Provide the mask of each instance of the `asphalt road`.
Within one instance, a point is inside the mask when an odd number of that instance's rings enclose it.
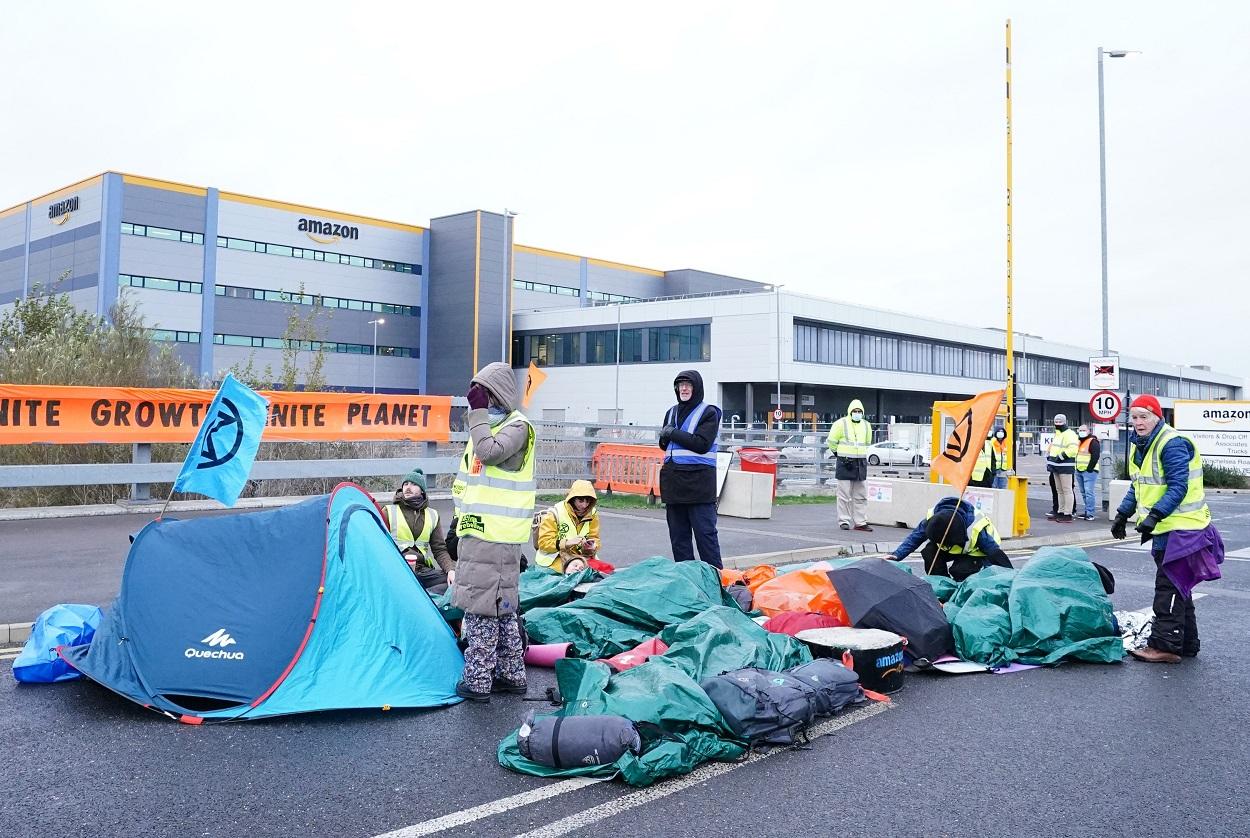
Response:
[[[495,745],[534,706],[515,697],[437,711],[329,713],[197,728],[178,725],[85,682],[36,687],[16,685],[0,662],[0,741],[5,742],[5,805],[0,808],[0,835],[374,836],[424,823],[401,834],[434,834],[431,826],[459,823],[439,835],[662,835],[827,834],[1059,836],[1250,835],[1248,760],[1250,756],[1250,674],[1241,659],[1250,619],[1250,497],[1210,500],[1230,552],[1222,581],[1201,585],[1198,615],[1203,634],[1202,655],[1176,666],[1071,664],[1010,675],[912,675],[887,711],[855,711],[808,750],[783,750],[751,763],[707,766],[694,775],[639,792],[616,782],[572,788],[507,772],[495,763]],[[1116,608],[1148,608],[1154,570],[1147,553],[1117,543],[1089,548],[1090,555],[1117,573]],[[533,695],[552,682],[550,670],[530,670]],[[508,798],[554,790],[561,793],[524,805],[511,805]]]

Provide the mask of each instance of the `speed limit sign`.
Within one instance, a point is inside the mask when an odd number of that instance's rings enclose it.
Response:
[[[1122,402],[1120,396],[1113,391],[1103,390],[1094,394],[1089,403],[1089,407],[1092,417],[1104,422],[1112,422],[1118,417],[1122,409]]]
[[[773,415],[774,420],[779,421],[783,419],[783,410],[779,407],[774,410]]]

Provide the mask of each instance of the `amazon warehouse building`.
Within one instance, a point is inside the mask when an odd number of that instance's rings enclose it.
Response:
[[[316,339],[301,346],[324,349],[329,386],[359,392],[463,394],[474,371],[491,361],[508,360],[521,376],[532,360],[549,373],[529,412],[550,420],[658,424],[674,398],[671,383],[678,370],[696,368],[728,420],[767,422],[779,403],[785,421],[829,422],[858,397],[873,421],[928,422],[934,400],[958,398],[1000,386],[1005,377],[1004,334],[999,330],[918,317],[780,290],[763,283],[694,269],[660,270],[529,246],[512,240],[512,218],[480,209],[434,218],[424,227],[110,171],[0,212],[0,309],[29,293],[64,292],[80,308],[102,314],[124,293],[138,302],[155,339],[169,342],[191,369],[211,380],[238,362],[279,368],[291,310],[315,315]],[[1089,360],[1099,350],[1016,335],[1017,375],[1030,426],[1063,411],[1073,423],[1089,419]],[[1121,389],[1157,394],[1165,408],[1176,399],[1242,399],[1244,380],[1203,367],[1180,366],[1170,360],[1121,356]]]

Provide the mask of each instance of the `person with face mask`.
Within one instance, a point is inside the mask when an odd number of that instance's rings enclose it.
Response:
[[[992,435],[991,444],[992,466],[994,474],[992,487],[996,489],[1007,489],[1007,468],[1006,464],[1009,445],[1005,428],[997,427]]]
[[[863,404],[857,399],[850,402],[847,415],[834,422],[826,441],[827,446],[836,456],[835,477],[838,481],[837,492],[837,514],[840,528],[844,530],[854,529],[858,531],[871,532],[872,528],[867,524],[867,492],[865,484],[868,471],[867,457],[868,449],[872,442],[872,426],[865,418]]]
[[[1118,509],[1110,532],[1116,539],[1125,539],[1129,517],[1136,514],[1142,543],[1151,541],[1151,555],[1156,565],[1152,631],[1145,648],[1129,651],[1133,657],[1147,662],[1179,663],[1182,657],[1197,656],[1200,645],[1191,590],[1198,582],[1221,577],[1218,568],[1224,557],[1223,541],[1213,525],[1204,494],[1201,457],[1192,441],[1163,421],[1162,407],[1153,395],[1140,395],[1132,401],[1129,413],[1131,451],[1128,468],[1131,485]]]
[[[424,588],[434,594],[443,593],[454,578],[454,564],[447,549],[438,511],[429,506],[426,490],[427,482],[423,471],[418,468],[409,473],[402,481],[400,489],[396,491],[392,504],[385,508],[388,528],[409,565]]]
[[[1073,486],[1079,442],[1076,433],[1069,428],[1065,414],[1056,414],[1054,418],[1054,434],[1047,452],[1047,469],[1051,476],[1055,503],[1053,514],[1046,516],[1060,523],[1072,523],[1075,503]]]
[[[1089,521],[1094,520],[1100,505],[1095,502],[1095,493],[1097,485],[1101,452],[1100,442],[1096,437],[1092,436],[1088,425],[1080,425],[1077,431],[1078,441],[1078,451],[1076,457],[1075,479],[1084,507],[1083,519]]]
[[[674,561],[689,561],[695,558],[691,541],[692,533],[701,560],[719,569],[722,565],[717,528],[717,491],[716,470],[717,440],[721,419],[721,409],[705,402],[702,376],[695,369],[679,372],[673,383],[677,403],[666,412],[658,445],[665,453],[659,477],[661,497],[665,507]]]
[[[535,432],[528,418],[520,411],[520,394],[512,368],[502,361],[489,364],[474,377],[466,397],[470,407],[463,420],[469,434],[463,459],[469,464],[459,505],[457,570],[452,587],[452,604],[464,611],[461,636],[466,645],[463,677],[454,689],[460,697],[480,702],[489,701],[492,693],[525,694],[527,685],[518,613],[520,564],[523,544],[529,541],[536,497],[535,460]]]

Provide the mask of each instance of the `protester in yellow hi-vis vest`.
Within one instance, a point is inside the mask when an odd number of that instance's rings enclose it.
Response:
[[[429,506],[426,489],[428,480],[419,467],[408,474],[395,494],[392,504],[386,507],[388,528],[408,563],[424,588],[434,594],[443,593],[450,582],[454,581],[454,564],[447,549],[438,511]]]
[[[558,573],[571,573],[588,568],[588,560],[596,557],[601,548],[600,525],[597,509],[597,496],[593,485],[588,480],[578,480],[573,483],[564,501],[553,506],[540,515],[536,541],[535,564]]]
[[[1132,448],[1128,468],[1131,485],[1116,514],[1110,533],[1117,539],[1125,539],[1129,516],[1137,515],[1136,531],[1141,534],[1141,542],[1151,541],[1151,554],[1156,564],[1152,631],[1144,649],[1128,651],[1135,657],[1146,662],[1173,663],[1198,654],[1200,645],[1191,590],[1198,582],[1220,578],[1218,566],[1224,559],[1223,541],[1211,521],[1211,513],[1205,501],[1201,457],[1192,441],[1163,421],[1162,407],[1153,395],[1135,397],[1129,412]]]
[[[979,452],[970,476],[969,486],[985,488],[992,488],[995,472],[993,465],[994,455],[993,440],[992,436],[985,440]]]
[[[850,402],[847,415],[834,422],[826,441],[827,446],[835,455],[835,477],[838,483],[837,492],[837,514],[840,528],[871,532],[872,528],[867,524],[867,492],[866,488],[868,447],[872,444],[872,427],[865,417],[862,403],[857,399]]]
[[[947,496],[934,505],[909,535],[888,558],[900,562],[924,543],[922,553],[924,572],[929,575],[948,576],[959,583],[988,565],[1012,568],[1011,562],[1000,546],[1000,538],[990,519],[967,501]]]
[[[514,373],[508,364],[499,361],[485,366],[473,379],[467,395],[470,409],[464,421],[470,437],[465,449],[469,464],[458,520],[458,559],[451,603],[465,612],[461,636],[466,643],[464,675],[455,688],[459,696],[477,701],[488,701],[492,692],[525,693],[526,677],[518,617],[520,565],[523,545],[529,540],[535,500],[535,433],[528,419],[519,409],[520,397]]]
[[[1057,413],[1054,417],[1054,435],[1047,452],[1047,469],[1050,475],[1054,508],[1045,516],[1059,523],[1072,523],[1075,501],[1073,488],[1077,454],[1079,446],[1077,434],[1068,426],[1066,415]]]

